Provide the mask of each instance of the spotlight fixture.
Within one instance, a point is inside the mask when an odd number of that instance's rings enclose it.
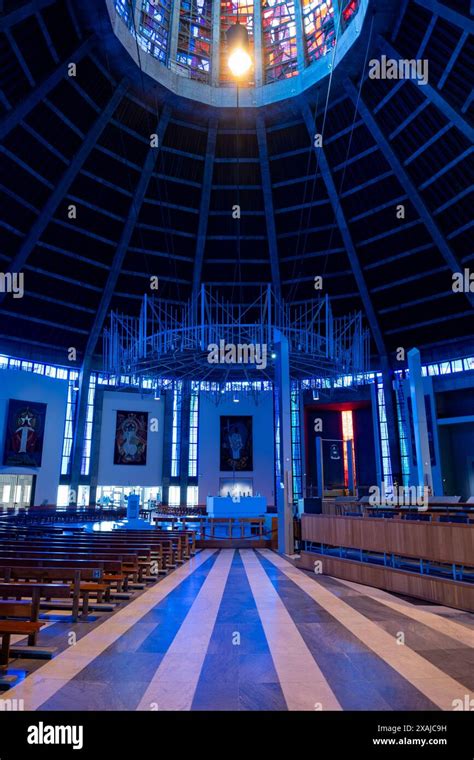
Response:
[[[238,78],[243,76],[250,69],[252,62],[249,52],[249,40],[247,28],[238,22],[230,27],[226,33],[226,38],[229,52],[228,65],[234,77]]]

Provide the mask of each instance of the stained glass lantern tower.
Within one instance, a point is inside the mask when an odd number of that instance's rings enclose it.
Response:
[[[328,75],[344,56],[359,35],[367,10],[369,0],[106,0],[114,31],[130,55],[146,73],[178,95],[217,106],[235,106],[236,77],[229,65],[229,33],[237,24],[246,31],[246,52],[252,61],[243,75],[239,73],[240,103],[244,106],[261,106],[299,94]]]

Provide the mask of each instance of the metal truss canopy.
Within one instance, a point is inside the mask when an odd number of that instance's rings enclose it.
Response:
[[[249,306],[227,302],[209,287],[202,285],[196,303],[193,298],[183,307],[172,306],[156,297],[144,296],[139,317],[126,316],[113,311],[110,318],[110,327],[104,331],[104,369],[109,373],[163,377],[184,378],[222,382],[236,380],[247,381],[272,379],[274,375],[276,331],[288,339],[290,351],[290,372],[293,379],[322,375],[333,378],[344,372],[362,376],[369,370],[370,335],[363,324],[361,312],[334,318],[328,296],[289,306],[275,297],[270,286],[263,287],[260,296]]]

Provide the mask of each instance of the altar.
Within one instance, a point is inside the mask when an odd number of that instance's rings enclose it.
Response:
[[[213,518],[228,517],[241,518],[250,517],[260,517],[266,515],[267,505],[266,498],[261,496],[243,496],[236,500],[227,496],[223,497],[219,496],[208,496],[206,505],[208,516]]]

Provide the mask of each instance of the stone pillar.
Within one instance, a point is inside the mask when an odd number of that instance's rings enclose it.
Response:
[[[278,549],[280,553],[292,554],[294,549],[293,526],[293,486],[291,432],[291,385],[289,367],[289,347],[287,338],[275,329],[274,333],[275,349],[277,356],[275,370],[275,378],[279,397],[281,478],[284,488],[278,488],[277,499],[278,521]]]
[[[264,71],[263,48],[262,23],[262,4],[261,0],[255,0],[254,5],[254,66],[255,86],[260,87],[264,82]]]
[[[431,460],[426,413],[425,398],[423,383],[423,378],[421,368],[421,359],[419,350],[415,348],[408,352],[409,381],[413,420],[413,427],[415,442],[417,465],[418,487],[428,487],[433,494],[433,481],[431,467]]]

